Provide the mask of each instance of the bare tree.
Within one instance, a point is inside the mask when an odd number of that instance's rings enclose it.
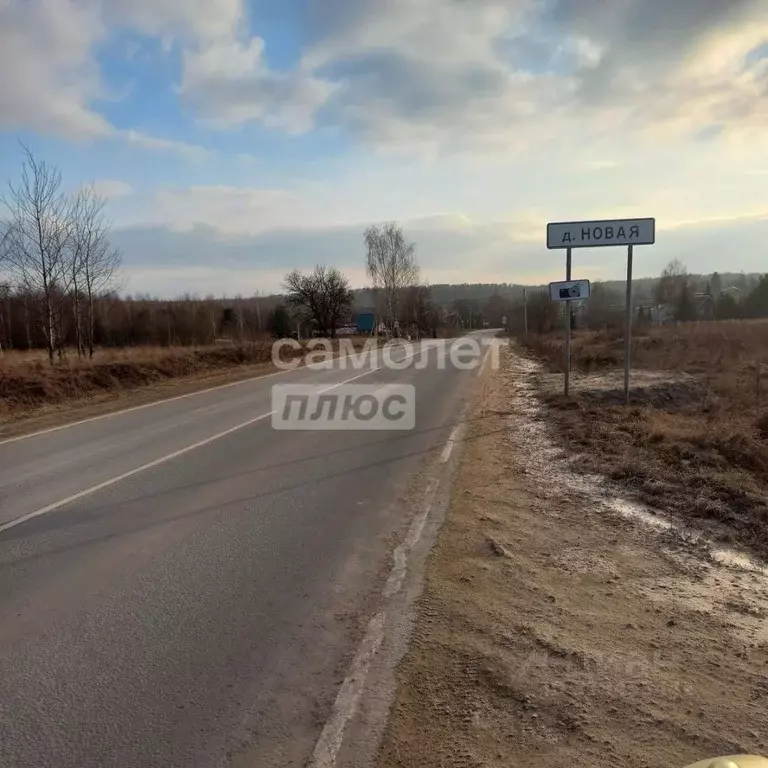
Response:
[[[685,266],[679,259],[673,259],[667,265],[662,272],[655,289],[655,298],[658,304],[662,304],[676,306],[680,302],[681,296],[688,283],[688,274]]]
[[[405,290],[404,307],[404,317],[406,322],[414,324],[417,328],[420,334],[436,336],[438,328],[442,320],[442,311],[432,300],[430,287],[426,285],[415,285]]]
[[[401,227],[391,221],[382,227],[372,226],[364,232],[364,240],[366,248],[366,270],[373,283],[374,294],[383,298],[383,308],[387,326],[396,331],[401,300],[404,290],[418,283],[419,271],[415,256],[415,244],[407,242]]]
[[[92,186],[83,188],[77,193],[72,208],[72,219],[71,256],[69,260],[70,283],[73,300],[73,313],[75,318],[78,352],[81,352],[83,343],[81,302],[83,297],[86,303],[85,316],[85,338],[90,358],[94,355],[96,318],[95,311],[95,301],[100,295],[116,289],[116,276],[122,260],[120,252],[109,245],[110,225],[104,214],[105,201]]]
[[[9,182],[8,191],[2,201],[8,213],[4,246],[8,265],[20,288],[35,301],[50,361],[53,364],[55,350],[61,352],[60,330],[70,277],[67,265],[67,246],[71,233],[70,201],[61,191],[61,173],[44,161],[38,161],[27,147],[23,147],[24,158],[21,181],[18,187]]]
[[[83,252],[85,248],[83,226],[86,213],[86,202],[82,193],[75,196],[72,201],[70,214],[72,227],[71,235],[68,239],[68,257],[66,261],[70,285],[71,307],[75,332],[75,338],[78,357],[82,357],[84,353],[82,311],[82,294],[81,276],[83,268]]]
[[[5,303],[5,311],[0,314],[0,354],[4,351],[5,347],[3,343],[3,338],[7,336],[7,344],[10,349],[12,345],[11,312],[10,300],[11,298],[11,286],[7,281],[0,283],[0,297]],[[6,247],[8,244],[8,227],[2,222],[0,222],[0,276],[2,276],[6,265],[7,254]]]
[[[284,283],[288,304],[315,323],[317,332],[322,336],[335,337],[337,328],[350,312],[353,302],[353,294],[347,279],[338,269],[318,265],[310,275],[304,275],[298,270],[293,270],[285,276]]]
[[[11,320],[10,303],[11,290],[9,284],[5,283],[0,283],[0,300],[4,305],[0,310],[0,354],[4,353],[6,346],[10,348],[12,341],[12,331],[10,325]]]

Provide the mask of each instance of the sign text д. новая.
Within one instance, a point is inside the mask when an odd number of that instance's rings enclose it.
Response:
[[[552,249],[579,248],[613,246],[646,245],[655,243],[655,218],[638,219],[551,223],[547,227],[547,248]]]

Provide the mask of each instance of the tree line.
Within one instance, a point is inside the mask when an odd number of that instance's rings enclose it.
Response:
[[[65,193],[59,170],[36,157],[24,146],[20,183],[9,184],[0,201],[0,350],[46,348],[51,363],[73,348],[79,356],[92,355],[98,346],[193,345],[255,341],[266,336],[335,336],[341,327],[354,326],[359,309],[373,309],[377,328],[389,335],[428,336],[490,326],[544,333],[562,325],[561,306],[550,301],[546,286],[528,288],[510,283],[429,286],[422,281],[415,246],[395,222],[366,228],[360,244],[370,287],[353,290],[347,277],[335,266],[319,265],[307,272],[292,270],[284,277],[282,295],[221,298],[185,295],[173,300],[119,295],[121,255],[111,244],[105,201],[92,186]],[[690,275],[682,263],[674,259],[658,277],[635,280],[637,323],[736,318],[768,317],[768,276],[722,275]],[[593,283],[591,299],[574,310],[574,323],[593,328],[623,325],[623,282]]]
[[[676,321],[743,319],[768,318],[768,274],[749,279],[738,279],[727,283],[718,272],[711,273],[703,282],[689,275],[686,266],[679,260],[673,260],[664,269],[656,285],[654,295],[657,305],[665,310],[663,319],[672,319]]]

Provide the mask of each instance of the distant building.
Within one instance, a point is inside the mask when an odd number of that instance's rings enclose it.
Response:
[[[360,334],[369,334],[373,332],[375,327],[375,321],[376,315],[374,309],[362,309],[357,315],[356,324],[357,332]]]
[[[653,324],[665,324],[675,322],[675,308],[671,305],[665,304],[642,307],[644,314],[644,319]]]

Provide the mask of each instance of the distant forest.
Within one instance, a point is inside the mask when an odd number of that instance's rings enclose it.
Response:
[[[10,349],[46,349],[51,363],[74,348],[79,356],[92,356],[96,347],[200,345],[245,342],[271,336],[349,333],[373,327],[374,323],[356,325],[362,310],[376,308],[376,327],[392,335],[433,336],[487,326],[545,332],[562,323],[566,306],[550,301],[546,285],[524,287],[515,283],[424,284],[414,249],[396,222],[368,227],[364,233],[366,273],[377,294],[368,289],[351,290],[348,278],[336,267],[319,265],[310,273],[292,270],[284,276],[285,295],[223,298],[187,294],[171,300],[142,295],[124,295],[119,292],[121,255],[112,245],[106,202],[92,186],[65,191],[60,171],[23,146],[21,180],[0,194],[0,353]],[[638,323],[768,317],[768,275],[726,273],[705,275],[689,274],[684,264],[672,260],[659,277],[634,280],[634,306]],[[593,282],[590,300],[568,304],[575,325],[605,327],[624,324],[624,281]]]
[[[185,295],[171,301],[143,295],[123,296],[110,292],[94,299],[93,343],[98,346],[171,345],[202,345],[225,341],[243,342],[285,331],[285,296],[279,294],[231,298]],[[652,319],[651,307],[669,305],[663,320],[715,319],[733,317],[768,316],[768,278],[755,274],[688,275],[683,272],[664,282],[665,277],[633,280],[635,310],[640,319]],[[522,329],[527,321],[531,332],[546,332],[560,323],[561,306],[549,301],[546,285],[530,286],[508,283],[436,284],[428,287],[429,305],[436,324],[464,329],[488,326]],[[37,321],[39,303],[34,296],[0,283],[0,350],[45,348],[46,338]],[[591,299],[578,307],[579,322],[591,326],[609,326],[623,323],[624,281],[593,282]],[[69,305],[62,302],[60,324],[63,344],[76,345],[76,328]],[[354,292],[354,313],[374,306],[371,291],[357,288]]]
[[[505,283],[465,283],[463,284],[430,284],[432,302],[444,308],[449,308],[457,301],[483,302],[498,295],[511,303],[523,302],[523,284]],[[761,274],[729,273],[718,273],[724,289],[732,287],[747,295],[761,279]],[[656,277],[633,279],[633,293],[636,304],[650,304],[655,302],[655,290],[660,278]],[[596,282],[606,294],[614,295],[617,301],[624,302],[625,281],[621,280]],[[687,276],[692,290],[697,293],[706,291],[712,275],[690,274]],[[373,301],[370,291],[366,289],[358,289],[354,291],[356,307],[361,308],[371,306]],[[548,284],[524,286],[530,295],[547,290]]]

